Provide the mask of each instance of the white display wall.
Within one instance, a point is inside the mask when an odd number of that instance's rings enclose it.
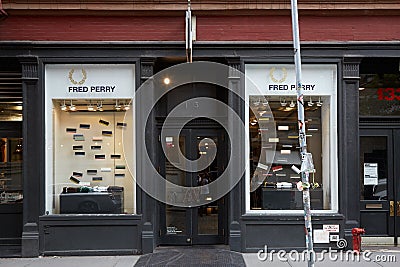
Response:
[[[59,194],[63,191],[63,187],[89,186],[93,188],[97,186],[103,187],[112,186],[121,186],[124,190],[124,213],[133,213],[134,209],[133,201],[134,199],[134,181],[132,175],[127,166],[125,151],[130,155],[129,151],[133,150],[133,141],[132,122],[125,122],[125,112],[64,112],[55,108],[54,125],[54,192],[53,196],[54,206],[54,213],[59,213]],[[71,175],[80,181],[80,185],[70,180]],[[105,121],[108,125],[103,124]]]

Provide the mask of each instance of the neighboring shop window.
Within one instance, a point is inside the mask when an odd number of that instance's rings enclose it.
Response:
[[[359,116],[400,116],[400,58],[365,58],[361,60],[360,69],[359,96]]]
[[[46,177],[46,211],[50,214],[131,214],[135,212],[135,192],[134,169],[128,167],[128,163],[134,162],[134,110],[132,98],[107,98],[115,93],[115,97],[133,95],[134,89],[134,80],[126,74],[134,73],[134,68],[127,66],[113,68],[106,65],[85,65],[76,67],[68,65],[52,66],[46,68],[47,82],[46,87],[56,90],[51,92],[47,91],[47,99],[48,109],[46,122],[53,126],[48,128],[47,135],[51,142],[46,141],[48,150],[47,157],[49,164]],[[60,72],[65,77],[66,86],[60,86],[60,92],[56,91],[57,86],[49,86],[52,80],[58,80]],[[82,98],[59,98],[59,97],[82,95]],[[80,72],[74,74],[74,67]]]
[[[359,89],[359,102],[360,116],[400,116],[400,72],[395,74],[360,74],[361,77]]]
[[[256,190],[251,186],[246,187],[253,190],[247,194],[247,212],[258,212],[262,210],[275,211],[284,211],[303,210],[302,193],[296,186],[301,179],[300,174],[294,170],[301,168],[301,161],[298,138],[297,102],[296,98],[294,66],[290,65],[246,65],[246,96],[249,105],[246,114],[247,124],[250,141],[247,152],[249,153],[250,168],[247,173],[247,185],[257,180],[259,185]],[[310,183],[314,187],[310,189],[311,199],[311,209],[316,210],[337,210],[337,195],[336,114],[336,65],[305,65],[303,68],[305,117],[308,152],[312,152],[315,172],[310,174]],[[275,123],[265,124],[266,119]],[[254,86],[249,84],[254,82]]]
[[[22,122],[23,118],[22,87],[20,67],[19,63],[2,59],[0,63],[0,204],[4,205],[21,203],[16,206],[22,205],[23,199],[23,174],[22,170],[23,156]],[[7,227],[3,227],[3,233],[9,232]],[[18,213],[18,209],[14,209],[14,213]],[[1,232],[0,230],[0,236],[3,237]],[[10,232],[5,235],[9,236]]]
[[[0,204],[9,204],[22,202],[23,198],[22,161],[22,154],[23,150],[22,145],[22,138],[12,138],[0,136]]]

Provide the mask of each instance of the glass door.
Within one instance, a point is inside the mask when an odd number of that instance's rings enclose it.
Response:
[[[210,163],[207,168],[198,173],[194,173],[194,178],[192,175],[192,186],[202,186],[207,185],[216,180],[223,172],[226,166],[226,164],[224,156],[227,155],[227,150],[225,146],[225,139],[222,130],[195,130],[191,130],[192,152],[195,158],[199,158],[201,155],[206,157],[207,161]],[[212,196],[208,195],[207,187],[203,187],[205,188],[200,190],[200,197],[213,202],[193,209],[193,219],[192,244],[214,244],[223,243],[224,227],[226,224],[226,212],[224,198],[212,201]],[[217,152],[216,157],[212,160],[208,159],[211,150],[215,150]]]
[[[226,167],[226,163],[223,156],[226,155],[225,139],[223,135],[225,131],[214,129],[183,129],[180,134],[179,139],[167,135],[163,141],[165,144],[167,157],[163,156],[161,171],[166,179],[175,184],[187,187],[188,189],[179,191],[166,189],[166,197],[172,202],[177,203],[177,206],[169,205],[161,203],[161,227],[160,231],[162,244],[179,245],[202,244],[216,244],[224,242],[224,231],[226,216],[225,202],[224,198],[213,201],[207,189],[207,185],[219,177]],[[202,156],[207,159],[210,150],[216,149],[217,153],[215,157],[206,168],[196,172],[190,172],[180,161],[176,148],[179,148],[184,157],[190,160],[195,160]],[[211,202],[206,205],[189,208],[185,207],[179,207],[179,205],[185,206],[186,203],[195,201],[200,198],[204,198]],[[189,190],[192,187],[199,187],[199,190]]]
[[[172,244],[179,244],[187,242],[188,238],[190,238],[191,229],[191,210],[183,207],[175,206],[166,204],[162,204],[161,211],[161,232],[165,243]],[[190,179],[190,174],[184,171],[185,168],[180,161],[175,149],[178,148],[185,157],[189,148],[188,142],[190,139],[188,131],[183,131],[177,140],[172,136],[168,136],[164,141],[166,144],[166,158],[164,155],[162,162],[164,163],[163,172],[165,179],[174,184],[181,186],[188,186],[188,182]],[[183,191],[173,191],[166,187],[166,192],[168,201],[183,205],[185,203],[186,193]],[[159,155],[163,155],[162,151]]]
[[[362,129],[360,132],[360,178],[361,200],[360,221],[361,227],[366,228],[366,235],[373,236],[380,236],[393,237],[396,244],[400,229],[399,225],[400,217],[400,183],[399,179],[400,145],[400,130],[384,129]]]

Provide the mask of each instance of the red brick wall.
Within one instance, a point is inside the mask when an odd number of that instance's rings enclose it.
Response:
[[[348,16],[342,17],[318,16],[300,16],[300,37],[302,41],[379,41],[400,40],[400,16],[377,16],[373,17],[365,16]],[[234,41],[244,41],[248,40],[257,41],[288,41],[292,40],[291,20],[290,16],[251,16],[211,17],[197,17],[197,40],[208,41],[214,40],[221,41],[229,40]]]
[[[184,41],[184,18],[182,14],[182,17],[161,16],[157,17],[135,17],[123,16],[119,17],[81,16],[11,16],[0,22],[0,40],[67,41]],[[302,16],[300,20],[300,37],[302,41],[385,41],[400,40],[400,16],[347,16],[341,17],[319,16]],[[291,20],[289,16],[198,16],[197,21],[197,41],[292,41]]]
[[[185,25],[184,18],[176,17],[131,17],[123,16],[119,17],[81,16],[11,16],[0,22],[0,40],[17,40],[50,41],[153,41],[158,40],[162,41],[173,40],[184,40],[184,29]]]

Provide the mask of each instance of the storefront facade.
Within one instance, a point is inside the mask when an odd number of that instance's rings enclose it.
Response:
[[[359,93],[360,121],[360,192],[360,225],[370,230],[367,239],[373,244],[398,244],[400,207],[399,196],[398,164],[399,156],[399,119],[399,73],[398,58],[389,58],[379,59],[381,67],[376,69],[376,59],[372,58],[361,62],[360,70],[360,89]]]
[[[301,167],[297,146],[297,130],[292,47],[285,34],[281,32],[268,42],[259,40],[259,35],[240,35],[240,29],[232,32],[221,30],[226,36],[206,34],[210,21],[201,12],[197,18],[197,38],[193,50],[193,63],[204,61],[227,66],[226,86],[198,82],[170,88],[158,81],[157,74],[168,74],[168,69],[186,62],[184,38],[171,37],[185,27],[179,16],[171,16],[169,21],[179,29],[169,36],[155,36],[153,32],[130,37],[130,42],[123,42],[118,32],[105,43],[95,35],[86,40],[60,40],[60,34],[48,41],[18,36],[8,25],[27,18],[22,15],[11,16],[0,22],[7,34],[0,44],[1,70],[6,69],[10,60],[20,72],[21,90],[23,94],[22,145],[23,200],[13,203],[21,205],[21,225],[13,237],[23,256],[52,255],[135,254],[149,253],[158,245],[227,244],[233,251],[256,252],[266,246],[272,249],[301,249],[305,248],[304,221],[300,194],[294,186],[299,178],[292,166]],[[316,172],[312,178],[311,202],[316,249],[337,248],[338,239],[345,239],[351,245],[351,228],[366,227],[367,235],[385,237],[397,243],[399,189],[397,160],[400,148],[398,138],[399,124],[399,43],[372,36],[370,42],[352,42],[340,36],[335,40],[306,31],[302,48],[308,146],[313,155]],[[232,189],[220,198],[195,207],[166,204],[144,190],[153,185],[153,168],[168,181],[187,187],[203,186],[202,180],[215,181],[226,168],[233,170],[243,163],[246,170]],[[231,108],[243,123],[245,132],[232,141],[228,135],[237,126],[230,115],[212,105],[209,113],[227,124],[227,129],[214,119],[195,116],[196,104],[185,108],[191,112],[176,118],[166,126],[166,117],[182,103],[196,97],[208,97]],[[195,160],[212,147],[200,140],[210,140],[217,152],[204,174],[185,170],[176,165],[175,158],[168,158],[169,149],[178,148],[186,158]],[[237,16],[236,20],[248,23],[253,19],[268,24],[261,16],[244,16]],[[163,17],[133,17],[138,20],[163,24]],[[177,193],[170,196],[176,203],[189,200],[187,194]],[[144,114],[144,104],[157,100],[156,104],[149,114]],[[235,17],[213,16],[211,20],[222,22]],[[146,98],[139,98],[137,92],[148,85]],[[10,237],[1,236],[2,247],[10,245]],[[168,134],[183,124],[178,138]],[[2,127],[1,131],[9,138],[17,137]],[[0,215],[11,220],[18,220],[5,211]],[[273,27],[266,32],[258,31],[260,35],[272,36]],[[97,17],[89,17],[82,27],[88,26]],[[126,17],[110,17],[110,21],[117,19],[126,24]],[[369,35],[365,30],[359,32],[361,41]],[[320,22],[329,25],[330,17],[321,17]],[[304,24],[310,23],[316,17],[305,17]],[[234,146],[235,158],[228,158]],[[146,152],[153,166],[144,158]],[[169,91],[158,98],[161,90]],[[207,195],[206,191],[200,191],[198,196]],[[40,28],[41,21],[37,20],[36,27]]]

